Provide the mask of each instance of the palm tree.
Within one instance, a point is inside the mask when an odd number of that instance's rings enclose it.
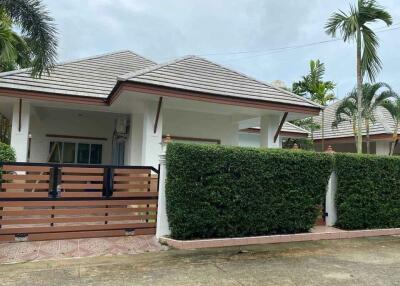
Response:
[[[0,55],[6,55],[6,57],[0,59],[0,65],[4,70],[19,67],[24,67],[28,66],[32,67],[31,74],[35,77],[40,77],[43,72],[49,73],[56,63],[57,33],[52,19],[40,0],[0,0],[0,20],[2,32],[0,32]],[[20,37],[14,31],[11,37],[9,32],[3,33],[15,26],[21,30]],[[10,21],[10,25],[8,27],[8,21]]]
[[[389,27],[392,23],[392,18],[390,14],[374,0],[358,0],[357,6],[350,6],[349,14],[342,11],[334,13],[329,19],[325,27],[326,33],[334,37],[339,32],[345,42],[356,40],[356,51],[357,95],[358,99],[357,104],[357,127],[360,131],[362,127],[362,89],[363,79],[366,74],[372,82],[382,67],[381,61],[377,54],[377,49],[379,45],[378,39],[375,33],[368,25],[382,20]],[[357,152],[362,154],[362,133],[358,131],[357,140]]]
[[[301,81],[293,83],[293,92],[304,97],[306,97],[315,102],[325,107],[329,102],[334,100],[336,98],[332,92],[336,85],[331,81],[323,81],[323,77],[325,73],[325,65],[318,60],[310,60],[310,70],[308,75],[302,77]],[[322,110],[321,135],[322,150],[324,150],[324,110]],[[313,131],[316,129],[311,129],[311,135],[313,139]],[[311,123],[313,126],[313,118],[311,118]]]
[[[348,122],[352,125],[353,135],[354,133],[355,144],[357,147],[357,137],[358,131],[356,122],[357,114],[357,103],[356,101],[357,97],[354,97],[354,91],[352,97],[351,94],[342,100],[339,104],[335,112],[335,118],[333,122],[332,123],[332,127],[334,128],[338,128],[338,125],[343,122]]]
[[[379,82],[374,84],[368,83],[363,84],[362,89],[362,99],[361,103],[362,109],[362,120],[365,124],[366,136],[367,153],[370,154],[370,123],[376,123],[375,113],[376,109],[384,103],[389,98],[393,97],[390,86],[385,83]],[[333,127],[337,127],[340,122],[349,121],[353,126],[353,132],[355,136],[357,146],[359,133],[362,137],[362,129],[360,129],[356,123],[358,122],[357,115],[358,117],[358,100],[357,89],[353,89],[345,99],[341,102],[336,110],[335,119],[333,123]],[[382,91],[383,87],[386,89]]]
[[[388,111],[391,115],[395,123],[393,133],[393,141],[391,146],[390,155],[393,155],[394,151],[395,148],[398,142],[398,131],[400,123],[400,97],[395,92],[391,91],[390,90],[391,96],[395,99],[393,100],[385,100],[381,105],[388,110]]]
[[[366,134],[367,154],[370,154],[370,123],[376,123],[375,112],[378,106],[382,106],[383,102],[392,97],[391,88],[388,84],[381,82],[372,84],[368,83],[363,84],[362,93],[363,94],[362,99],[362,116],[365,122]],[[387,89],[381,92],[382,88],[386,88]]]

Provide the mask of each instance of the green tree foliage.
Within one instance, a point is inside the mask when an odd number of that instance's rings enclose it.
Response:
[[[361,104],[362,108],[362,119],[364,123],[366,132],[367,152],[369,155],[370,151],[370,124],[376,123],[375,113],[377,108],[382,105],[385,101],[393,96],[391,88],[388,84],[381,82],[371,84],[369,83],[364,83],[362,87],[362,100]],[[353,132],[356,139],[356,145],[357,143],[357,135],[363,132],[357,128],[358,100],[357,89],[354,89],[338,106],[335,113],[335,120],[332,125],[337,128],[340,123],[346,121],[350,122],[353,127]]]
[[[391,115],[395,124],[394,123],[393,136],[393,141],[391,146],[390,155],[393,155],[394,151],[394,149],[396,146],[398,142],[398,131],[400,123],[400,98],[398,94],[393,91],[389,91],[386,93],[390,93],[390,97],[392,97],[392,100],[388,99],[384,101],[381,105],[388,110],[388,111]]]
[[[49,73],[54,66],[56,61],[57,39],[57,34],[55,26],[52,19],[40,0],[0,0],[0,68],[4,71],[12,70],[18,68],[31,67],[32,76],[36,77],[40,77],[44,72]],[[20,35],[12,29],[17,26],[20,31]]]
[[[327,104],[335,99],[333,92],[335,85],[332,81],[324,81],[323,79],[325,72],[325,65],[318,60],[310,60],[310,69],[309,73],[305,76],[298,82],[293,83],[292,89],[294,93],[307,98],[325,107]],[[321,134],[322,136],[322,150],[324,150],[324,110],[322,110]],[[313,139],[313,134],[317,125],[314,125],[313,118],[310,118],[311,122],[308,126],[310,131]],[[297,121],[297,124],[301,124],[303,128],[307,128],[307,121]]]
[[[377,49],[379,45],[378,39],[376,35],[369,25],[378,21],[382,21],[389,26],[392,24],[392,18],[390,14],[374,0],[358,0],[356,7],[351,5],[348,13],[341,11],[334,13],[329,19],[325,27],[326,33],[334,37],[339,33],[345,42],[352,41],[356,41],[356,49],[357,53],[356,60],[357,88],[357,105],[356,124],[358,130],[362,130],[362,88],[364,75],[367,75],[371,81],[374,81],[376,76],[382,67],[382,63],[377,53]],[[357,152],[362,154],[362,133],[358,132],[357,137]]]

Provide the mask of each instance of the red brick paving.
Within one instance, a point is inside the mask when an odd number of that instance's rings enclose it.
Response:
[[[57,259],[115,255],[130,255],[139,253],[160,251],[162,248],[153,235],[143,235],[141,236],[109,237],[103,238],[91,238],[79,239],[59,240],[45,241],[23,242],[0,243],[0,263],[11,263],[32,261]]]

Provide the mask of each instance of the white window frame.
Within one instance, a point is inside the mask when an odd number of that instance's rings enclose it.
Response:
[[[75,148],[74,161],[73,163],[65,163],[68,164],[73,164],[92,165],[96,165],[91,163],[90,164],[91,158],[91,153],[92,145],[101,145],[102,152],[101,153],[100,163],[97,164],[103,164],[103,160],[104,144],[99,142],[90,142],[80,141],[60,140],[50,140],[49,143],[49,153],[51,147],[50,147],[52,143],[61,143],[61,152],[60,163],[63,163],[63,159],[64,154],[63,149],[64,151],[64,144],[67,143],[71,144],[75,144]],[[79,144],[88,144],[89,146],[89,163],[78,163],[78,148]],[[49,162],[52,163],[57,163],[55,162]]]

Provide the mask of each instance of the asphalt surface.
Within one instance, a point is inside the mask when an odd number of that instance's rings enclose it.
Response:
[[[308,242],[215,249],[186,251],[173,250],[124,256],[105,256],[90,258],[54,260],[0,265],[0,286],[14,285],[55,285],[59,286],[68,285],[110,285],[114,286],[125,285],[320,285],[386,285],[400,285],[400,237],[387,237]]]

